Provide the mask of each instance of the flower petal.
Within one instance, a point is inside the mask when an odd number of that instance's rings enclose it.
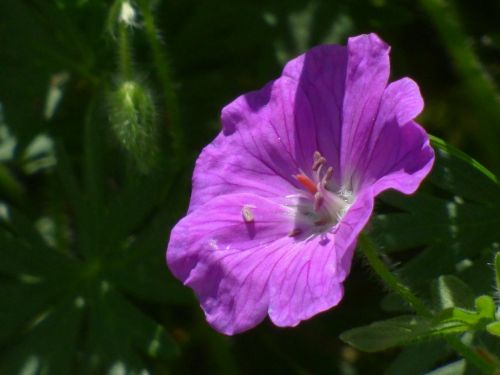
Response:
[[[245,251],[261,244],[266,244],[282,237],[286,237],[294,225],[293,220],[286,212],[287,208],[276,201],[265,199],[253,194],[234,194],[215,198],[210,202],[189,214],[176,224],[172,231],[167,252],[168,265],[175,276],[184,281],[188,278],[191,271],[199,260],[200,252],[206,252],[210,253],[236,249],[238,251]],[[245,219],[244,209],[249,211],[253,221]]]
[[[349,181],[356,170],[356,166],[363,153],[365,147],[370,138],[370,134],[378,111],[381,98],[388,81],[390,65],[389,60],[389,46],[374,34],[369,34],[350,38],[348,42],[348,59],[343,110],[341,154],[341,173],[343,182]]]
[[[412,121],[421,111],[423,107],[423,103],[417,83],[408,78],[404,78],[390,84],[384,92],[379,111],[373,127],[370,139],[364,151],[364,159],[359,161],[358,167],[359,185],[360,190],[370,185],[375,194],[390,187],[407,194],[413,193],[430,170],[434,160],[434,152],[430,146],[428,137],[424,130],[416,123]]]
[[[375,122],[375,127],[378,129],[383,122],[393,118],[395,118],[398,124],[402,126],[414,119],[420,114],[424,107],[424,103],[418,85],[411,79],[406,77],[388,85],[384,92],[380,109]]]
[[[173,274],[196,292],[210,324],[222,333],[232,334],[252,328],[266,317],[269,302],[267,282],[274,264],[284,251],[289,250],[289,245],[294,241],[287,235],[293,227],[293,219],[286,214],[286,208],[278,203],[250,194],[222,195],[194,211],[179,222],[172,231],[167,251],[167,262]],[[249,210],[252,220],[245,220],[242,210],[245,206]]]
[[[288,63],[284,69],[282,78],[288,91],[295,93],[293,113],[295,124],[293,131],[295,154],[303,171],[309,172],[313,161],[314,152],[319,151],[327,159],[327,164],[337,170],[339,165],[340,145],[341,139],[342,105],[344,99],[347,59],[347,48],[339,46],[326,45],[314,48]]]
[[[252,328],[264,319],[268,312],[274,323],[283,326],[293,326],[306,319],[339,303],[343,293],[342,283],[349,271],[356,238],[370,215],[373,203],[370,197],[356,201],[339,225],[337,232],[315,237],[308,240],[294,238],[287,235],[293,227],[293,220],[286,213],[287,208],[276,202],[249,194],[223,195],[196,210],[179,222],[172,232],[167,252],[167,262],[172,272],[187,285],[194,289],[210,324],[222,333],[233,334]],[[253,220],[247,223],[242,216],[241,207],[250,207]]]
[[[357,237],[369,219],[373,208],[373,198],[368,194],[359,197],[340,222],[335,232],[316,237],[301,244],[302,248],[289,250],[275,267],[270,282],[271,291],[269,315],[274,324],[278,326],[294,326],[307,319],[338,304],[343,295],[343,282],[349,273]]]
[[[343,294],[343,283],[349,272],[357,237],[372,214],[374,197],[384,189],[394,188],[405,193],[412,193],[432,167],[434,154],[425,131],[413,120],[423,108],[423,102],[416,84],[409,79],[403,79],[386,87],[389,74],[389,47],[373,33],[349,39],[348,47],[332,46],[318,46],[287,64],[281,77],[257,91],[241,96],[224,108],[221,115],[223,130],[198,158],[193,178],[193,190],[188,215],[173,228],[167,252],[167,262],[174,275],[195,291],[210,324],[222,333],[232,334],[252,328],[268,315],[277,326],[294,326],[302,321],[339,303]],[[328,188],[354,201],[340,221],[326,232],[307,236],[322,227],[300,231],[303,219],[294,212],[286,196],[303,192],[300,181],[314,194],[315,189],[311,180],[314,151],[319,151],[333,169],[333,182]],[[332,173],[330,167],[326,172],[317,168],[315,179],[323,178],[326,184]],[[320,198],[314,196],[314,204],[321,205]],[[317,166],[325,162],[316,155]],[[314,220],[309,225],[321,225]]]
[[[300,187],[292,176],[302,170],[307,172],[311,169],[314,151],[320,151],[334,168],[338,163],[341,113],[344,87],[347,56],[346,48],[338,46],[320,46],[311,50],[288,63],[283,71],[283,75],[260,90],[241,96],[225,107],[222,111],[223,132],[208,146],[204,149],[196,164],[193,180],[193,192],[190,205],[190,213],[214,197],[223,194],[253,192],[265,197],[290,194]]]
[[[394,129],[397,125],[393,121],[384,130],[384,138],[385,150],[382,145],[374,151],[374,155],[367,169],[370,171],[369,176],[377,180],[371,183],[371,189],[375,195],[384,190],[392,188],[397,190],[405,194],[413,194],[432,168],[434,161],[434,151],[430,145],[429,137],[421,126],[412,121],[403,126],[397,133]],[[392,138],[394,141],[390,144],[386,143]],[[370,184],[368,177],[365,184]]]

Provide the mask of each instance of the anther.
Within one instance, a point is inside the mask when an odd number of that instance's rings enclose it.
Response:
[[[322,158],[322,156],[320,152],[319,151],[315,151],[313,155],[313,160],[315,161],[321,158]]]
[[[317,151],[315,151],[313,157],[313,162],[312,169],[313,171],[317,171],[319,168],[321,166],[326,163],[326,159]]]
[[[250,223],[254,221],[254,217],[250,207],[244,205],[241,211],[243,218],[246,223]]]
[[[288,234],[289,237],[294,237],[300,235],[302,232],[303,231],[299,228],[295,228],[291,230]]]

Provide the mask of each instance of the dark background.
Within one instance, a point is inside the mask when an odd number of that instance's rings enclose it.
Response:
[[[147,172],[136,169],[134,158],[121,148],[110,123],[110,96],[123,80],[117,67],[117,38],[108,33],[111,2],[95,0],[2,0],[0,4],[0,99],[3,123],[17,142],[13,155],[0,164],[0,202],[17,218],[3,224],[0,246],[0,365],[1,374],[142,374],[206,374],[382,374],[399,353],[396,349],[377,354],[365,354],[348,347],[336,337],[343,331],[390,315],[379,307],[385,290],[360,259],[356,259],[341,305],[292,329],[278,329],[266,321],[254,330],[229,339],[209,329],[193,295],[170,275],[164,263],[164,251],[171,227],[187,210],[192,167],[197,154],[219,131],[219,109],[242,93],[257,89],[279,75],[284,62],[320,43],[346,43],[348,36],[374,31],[391,45],[392,81],[407,75],[419,83],[427,107],[419,119],[428,131],[457,146],[491,168],[497,171],[500,109],[495,84],[500,76],[500,1],[377,0],[335,1],[166,0],[149,2],[170,72],[170,82],[179,105],[179,127],[185,147],[181,156],[170,145],[168,96],[152,57],[151,48],[139,15],[137,27],[130,30],[135,80],[151,93],[158,133],[156,163]],[[62,72],[70,74],[59,105],[51,118],[43,117],[52,76]],[[37,135],[46,134],[55,144],[37,156],[27,156],[25,151]],[[417,250],[395,255],[395,265],[412,257]],[[5,147],[5,134],[0,137],[0,151]],[[42,166],[28,167],[41,158]],[[160,337],[156,349],[150,346]]]

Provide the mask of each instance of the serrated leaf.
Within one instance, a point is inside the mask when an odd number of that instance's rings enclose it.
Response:
[[[488,332],[493,335],[498,336],[500,337],[500,322],[496,321],[498,322],[493,322],[487,325],[486,328],[487,332]]]
[[[472,309],[474,306],[474,293],[467,284],[458,278],[452,275],[448,275],[444,276],[441,276],[433,282],[432,289],[432,293],[436,301],[437,306],[441,309],[444,309],[454,307],[461,307],[467,309]]]
[[[50,249],[43,249],[35,245],[28,244],[24,239],[15,238],[0,229],[0,275],[18,278],[23,275],[30,276],[34,278],[45,278],[47,273],[55,274],[72,273],[78,266],[75,262]]]
[[[169,177],[154,179],[155,190],[145,186],[153,180],[145,180],[126,191],[126,197],[135,192],[137,203],[129,205],[122,199],[113,204],[101,202],[98,209],[93,209],[97,203],[87,204],[85,200],[92,196],[98,200],[107,189],[100,179],[89,181],[99,174],[96,156],[89,152],[87,163],[87,185],[81,190],[67,160],[61,164],[59,178],[72,177],[61,184],[67,194],[61,194],[63,204],[69,202],[76,221],[74,236],[76,240],[68,243],[71,249],[56,249],[49,247],[28,218],[14,210],[0,228],[0,319],[1,367],[5,369],[2,373],[19,373],[26,369],[41,373],[60,374],[92,374],[113,371],[138,374],[148,370],[145,358],[165,361],[177,353],[177,346],[164,327],[138,308],[123,295],[133,294],[143,301],[164,302],[169,293],[173,294],[170,300],[175,300],[178,290],[170,288],[172,280],[165,271],[164,254],[165,232],[157,219],[165,221],[165,216],[158,215],[157,207],[165,193],[163,184]],[[54,331],[63,330],[79,339],[73,344],[64,345],[66,336],[46,333],[37,327],[44,327],[47,320]],[[141,189],[157,191],[141,213],[140,200]],[[57,326],[67,321],[60,316],[76,317],[70,314],[75,305],[78,310],[78,319],[74,319],[71,327]],[[75,258],[79,246],[87,246],[92,257]],[[125,230],[121,230],[119,221],[122,216],[131,217]],[[131,239],[146,239],[137,243],[138,247],[122,245]],[[102,211],[119,222],[103,220]],[[109,227],[110,238],[105,237]],[[113,212],[105,211],[109,207]]]
[[[45,314],[51,306],[52,301],[59,299],[66,294],[67,286],[56,282],[45,282],[41,283],[28,285],[11,283],[11,284],[0,285],[0,294],[2,297],[0,300],[0,320],[2,323],[0,326],[0,343],[4,344],[17,333],[22,332],[25,327],[32,321]]]
[[[106,214],[103,219],[107,229],[106,237],[107,241],[113,243],[127,237],[129,233],[134,233],[139,225],[143,224],[153,212],[157,205],[161,203],[171,187],[174,175],[166,173],[163,175],[150,177],[137,175],[113,197],[108,207]]]
[[[76,354],[76,348],[79,330],[82,318],[82,310],[75,305],[73,298],[69,297],[42,315],[35,321],[31,323],[31,328],[20,343],[11,347],[0,359],[0,373],[13,374],[22,373],[30,367],[36,370],[30,373],[61,375],[73,373],[74,358]]]
[[[414,343],[435,337],[440,337],[445,335],[465,332],[469,328],[465,325],[457,322],[433,323],[428,319],[417,316],[400,316],[387,320],[373,323],[367,326],[357,328],[346,331],[340,335],[340,339],[360,350],[370,352],[375,352],[398,346],[402,346]]]
[[[141,356],[147,356],[151,358],[169,358],[176,353],[177,348],[175,343],[162,326],[146,316],[120,295],[111,284],[104,280],[93,288],[88,300],[89,310],[89,333],[86,338],[84,359],[80,370],[82,374],[102,373],[107,369],[119,363],[129,371],[140,371],[144,365]]]

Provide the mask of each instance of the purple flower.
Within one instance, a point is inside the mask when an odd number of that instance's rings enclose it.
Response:
[[[347,47],[332,45],[318,46],[289,62],[280,77],[259,90],[239,97],[222,110],[222,131],[198,158],[193,178],[193,190],[188,214],[172,230],[167,252],[167,262],[174,275],[195,291],[209,323],[220,332],[230,335],[253,328],[268,315],[276,326],[292,326],[338,304],[343,295],[343,283],[349,272],[357,238],[371,215],[375,196],[384,190],[392,188],[406,194],[413,193],[433,166],[434,154],[425,131],[412,120],[423,110],[423,101],[416,83],[407,78],[389,84],[389,46],[373,34],[350,37]]]

